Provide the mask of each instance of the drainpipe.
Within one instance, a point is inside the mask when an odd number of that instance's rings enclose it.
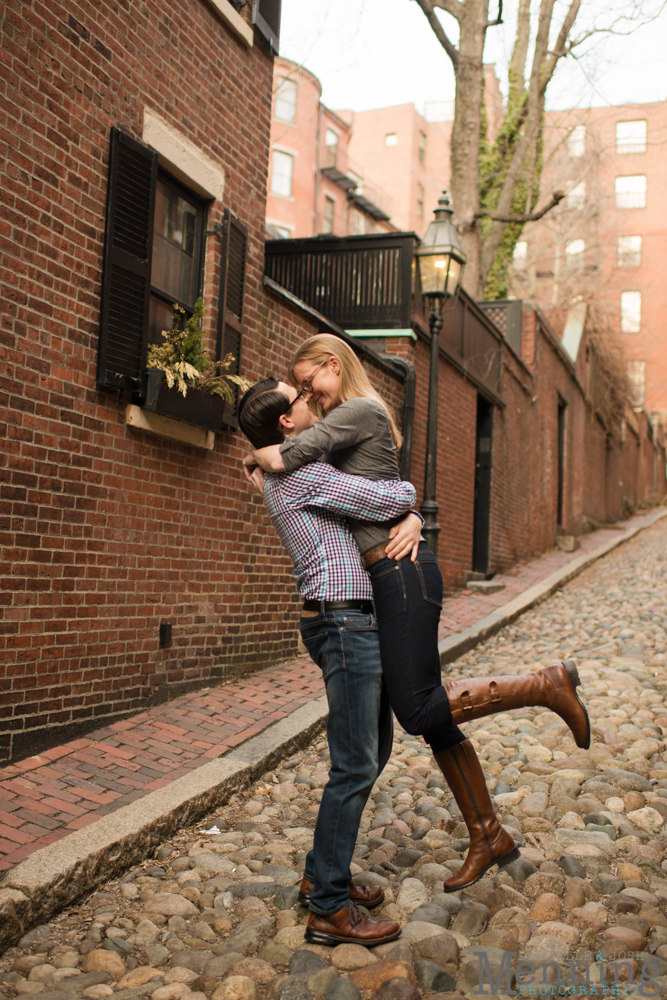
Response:
[[[316,145],[316,169],[314,195],[313,230],[313,236],[318,236],[318,210],[320,187],[321,153],[321,136],[323,116],[323,107],[320,99],[318,102],[318,120]]]
[[[412,362],[401,357],[382,353],[381,357],[400,369],[403,375],[404,385],[404,397],[402,415],[402,426],[403,442],[400,454],[399,472],[402,480],[410,480],[414,420],[416,376],[414,366]]]

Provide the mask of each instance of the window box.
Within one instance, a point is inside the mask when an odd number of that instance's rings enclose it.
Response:
[[[156,369],[147,370],[146,395],[141,408],[148,410],[216,432],[221,430],[225,408],[225,401],[220,397],[196,388],[188,388],[185,398],[175,386],[169,388],[163,371]]]

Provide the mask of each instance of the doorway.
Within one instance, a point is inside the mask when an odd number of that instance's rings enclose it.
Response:
[[[486,574],[488,571],[489,557],[490,510],[491,492],[491,466],[493,406],[478,394],[477,407],[475,473],[473,527],[473,571]]]
[[[563,522],[564,469],[565,463],[565,418],[567,403],[559,396],[558,409],[558,471],[557,494],[557,525],[562,528]]]

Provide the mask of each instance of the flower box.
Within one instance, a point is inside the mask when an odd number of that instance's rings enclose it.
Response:
[[[147,369],[146,394],[141,406],[145,409],[216,432],[221,430],[225,407],[225,401],[220,397],[196,388],[189,388],[185,397],[175,386],[168,388],[164,371],[157,369]]]

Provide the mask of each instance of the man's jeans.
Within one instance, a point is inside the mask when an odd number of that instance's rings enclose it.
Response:
[[[301,635],[310,655],[322,670],[329,707],[327,732],[331,759],[329,778],[321,799],[312,850],[307,855],[305,874],[316,883],[310,899],[310,908],[320,914],[333,914],[349,904],[350,866],[362,813],[375,780],[386,764],[391,752],[393,729],[391,707],[383,684],[376,617],[359,611],[320,612],[316,617],[302,617],[300,623]]]

